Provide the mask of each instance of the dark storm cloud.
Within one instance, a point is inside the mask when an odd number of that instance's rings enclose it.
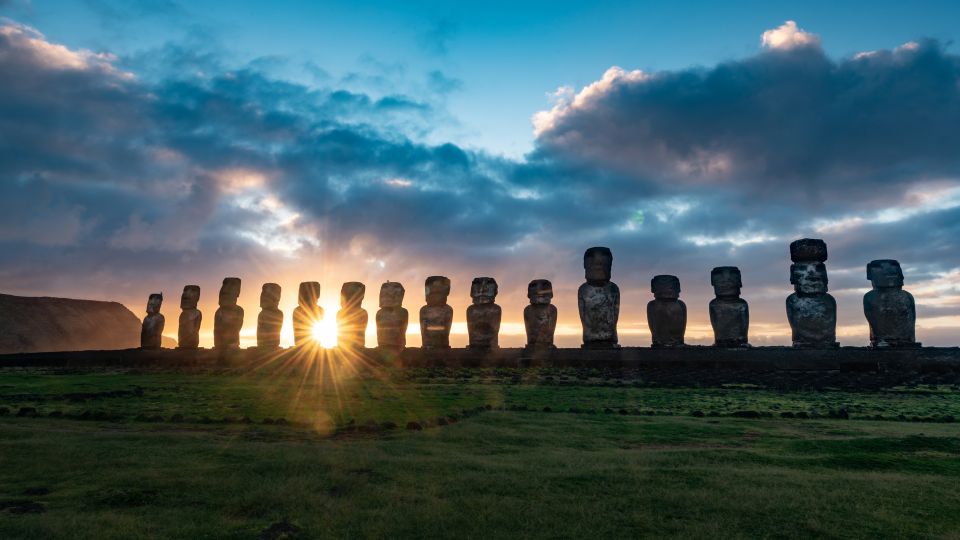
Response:
[[[861,267],[872,258],[900,258],[911,272],[908,283],[931,282],[960,267],[955,241],[960,217],[958,59],[932,42],[835,62],[814,46],[770,51],[713,68],[639,75],[616,71],[537,118],[536,150],[520,162],[448,144],[426,144],[420,137],[447,114],[432,102],[392,92],[376,96],[342,87],[311,87],[271,78],[263,61],[231,69],[220,54],[171,45],[129,59],[66,49],[28,28],[9,22],[0,27],[0,70],[8,83],[0,86],[0,247],[18,255],[0,262],[0,277],[12,292],[63,290],[82,297],[92,286],[106,294],[142,296],[146,284],[183,283],[253,267],[254,279],[266,280],[288,260],[311,266],[327,261],[352,269],[359,279],[406,279],[415,282],[432,273],[448,273],[459,287],[474,275],[497,275],[504,295],[523,297],[528,279],[544,276],[555,280],[558,304],[567,322],[575,311],[571,292],[582,279],[580,260],[584,247],[608,244],[615,252],[615,278],[625,293],[625,319],[641,326],[640,309],[649,297],[649,277],[657,273],[679,274],[696,318],[709,295],[709,268],[725,264],[740,265],[758,319],[782,322],[783,298],[787,293],[788,242],[799,235],[825,237],[830,245],[831,287],[843,295],[841,322],[860,322],[855,289],[866,286]],[[460,84],[438,73],[429,75],[433,93],[449,93]],[[931,314],[942,315],[948,308],[931,306]]]

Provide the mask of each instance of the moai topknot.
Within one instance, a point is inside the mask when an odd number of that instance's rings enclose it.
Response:
[[[684,337],[687,318],[687,310],[684,302],[679,300],[680,288],[680,281],[676,276],[668,275],[657,275],[651,279],[651,290],[655,298],[647,304],[647,318],[652,337],[652,347],[678,347],[684,345]]]
[[[379,309],[376,315],[377,337],[378,347],[387,349],[398,350],[405,348],[409,315],[407,310],[401,306],[405,292],[401,283],[387,281],[381,285],[379,297]]]
[[[237,303],[241,288],[241,279],[233,277],[224,278],[219,295],[219,308],[216,312],[214,323],[214,346],[219,349],[228,348],[239,348],[239,335],[243,323],[244,311]]]
[[[368,314],[361,306],[365,293],[365,284],[358,282],[347,282],[342,285],[340,298],[341,310],[337,312],[338,344],[339,348],[356,349],[365,347],[365,333],[368,322]]]
[[[711,273],[711,282],[716,296],[709,304],[710,321],[715,335],[715,347],[748,347],[749,310],[747,302],[740,298],[742,285],[740,268],[730,266],[714,267]]]
[[[162,293],[150,294],[146,308],[147,314],[142,323],[141,338],[141,348],[146,349],[157,349],[161,348],[162,338],[162,332],[164,328],[165,321],[164,317],[160,312],[163,299]]]
[[[583,348],[618,348],[617,325],[620,303],[620,292],[618,286],[611,282],[612,254],[608,247],[592,247],[585,251],[583,261],[586,282],[578,288],[578,308],[583,330]]]
[[[500,306],[495,303],[495,299],[498,292],[498,287],[494,278],[488,277],[473,278],[471,289],[471,296],[474,303],[468,307],[466,313],[467,319],[469,343],[468,348],[475,349],[485,349],[498,348],[498,335],[500,327],[502,311]]]
[[[908,292],[903,290],[904,279],[899,262],[895,260],[873,260],[867,266],[867,276],[874,288],[865,294],[863,300],[864,312],[870,326],[870,342],[873,347],[918,347],[921,345],[915,341],[915,325],[916,315],[914,297]]]
[[[528,297],[530,304],[524,308],[524,320],[527,338],[527,348],[554,348],[554,337],[557,321],[557,309],[551,302],[553,295],[552,283],[545,279],[535,279],[528,284]]]
[[[280,347],[280,334],[283,322],[283,312],[278,308],[281,296],[281,285],[274,283],[265,283],[262,287],[260,298],[261,311],[258,317],[257,336],[257,347],[263,349],[276,349]]]
[[[200,287],[196,285],[188,285],[183,288],[180,306],[182,311],[179,317],[178,336],[178,349],[194,349],[198,348],[199,342],[199,331],[203,314],[197,308],[198,303],[200,296]]]
[[[303,282],[299,284],[298,299],[298,306],[293,313],[293,328],[295,345],[299,346],[312,342],[314,333],[314,326],[324,318],[324,310],[317,304],[321,290],[319,282]]]
[[[450,289],[450,279],[442,276],[429,276],[425,282],[425,289],[426,305],[420,309],[420,323],[423,348],[434,348],[445,349],[450,348],[449,341],[453,315],[453,308],[446,304]]]
[[[795,292],[788,297],[786,303],[787,316],[792,330],[793,347],[817,348],[837,347],[836,336],[836,301],[828,292],[828,277],[824,263],[827,259],[827,246],[821,239],[802,239],[791,243],[790,248],[792,262],[790,282],[794,285]]]

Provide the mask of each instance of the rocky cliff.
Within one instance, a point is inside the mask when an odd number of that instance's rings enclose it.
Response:
[[[120,303],[113,302],[44,297],[24,297],[0,294],[0,353],[108,349],[121,349],[138,347],[141,323],[137,316]]]

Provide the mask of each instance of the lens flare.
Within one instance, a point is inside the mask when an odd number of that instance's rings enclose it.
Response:
[[[335,321],[333,317],[325,317],[324,319],[316,323],[313,328],[313,337],[323,348],[330,349],[337,346],[338,338],[338,330]]]

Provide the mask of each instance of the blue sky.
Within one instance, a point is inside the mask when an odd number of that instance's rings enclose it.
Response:
[[[454,344],[463,344],[469,282],[477,275],[497,278],[504,315],[501,344],[522,344],[526,283],[535,278],[553,279],[560,320],[557,342],[565,347],[580,343],[575,291],[583,279],[581,255],[588,246],[607,245],[614,252],[614,278],[623,294],[620,336],[628,346],[649,343],[644,311],[653,274],[679,275],[690,314],[688,342],[709,343],[710,268],[739,265],[751,311],[751,340],[757,344],[787,343],[788,242],[800,237],[824,238],[830,247],[830,290],[838,300],[840,342],[853,345],[868,341],[861,300],[868,287],[864,266],[872,259],[899,259],[918,304],[918,338],[928,344],[956,344],[960,315],[960,60],[956,49],[957,3],[827,2],[519,4],[248,3],[89,0],[82,2],[0,2],[0,251],[0,279],[5,293],[112,299],[141,312],[149,292],[166,292],[167,334],[175,334],[178,293],[186,283],[201,285],[201,310],[212,316],[218,285],[225,275],[243,278],[241,304],[248,307],[244,338],[253,336],[260,285],[273,280],[285,287],[281,307],[289,313],[298,281],[322,281],[322,303],[332,317],[342,281],[367,283],[366,310],[375,311],[379,282],[404,282],[412,314],[423,303],[419,286],[428,275],[447,275],[453,280]]]

